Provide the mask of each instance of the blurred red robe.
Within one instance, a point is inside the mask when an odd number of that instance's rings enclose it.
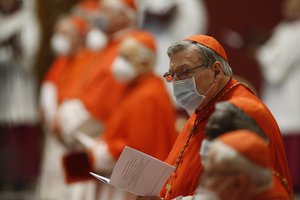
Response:
[[[256,196],[252,199],[255,200],[289,200],[291,199],[289,195],[285,189],[281,184],[279,179],[277,177],[273,177],[273,185],[271,189]]]
[[[126,145],[162,160],[166,159],[178,135],[175,129],[175,111],[169,96],[161,79],[151,73],[139,77],[136,81],[129,85],[126,94],[107,122],[104,134],[104,141],[107,143],[110,154],[117,160]]]

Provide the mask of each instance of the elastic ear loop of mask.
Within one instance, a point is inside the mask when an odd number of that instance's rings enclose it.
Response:
[[[201,160],[206,160],[211,144],[211,141],[210,141],[206,139],[205,138],[202,142],[201,146],[200,151]]]

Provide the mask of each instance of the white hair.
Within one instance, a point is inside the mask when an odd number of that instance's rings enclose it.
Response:
[[[153,66],[154,68],[156,61],[156,52],[155,52],[151,49],[142,43],[136,40],[139,46],[141,46],[141,47],[139,51],[139,56],[140,60],[146,60],[151,61],[152,68]]]
[[[272,173],[270,169],[260,166],[249,160],[239,153],[234,149],[229,146],[218,140],[215,140],[211,145],[211,149],[213,149],[217,152],[215,155],[214,160],[216,164],[222,166],[222,165],[226,166],[227,169],[236,170],[244,174],[247,174],[252,181],[253,186],[257,188],[258,189],[266,189],[271,187],[272,183]]]
[[[193,41],[186,40],[182,40],[176,42],[169,47],[167,53],[169,57],[172,55],[177,53],[183,50],[188,48],[192,45],[194,45],[197,49],[198,52],[203,58],[205,62],[206,67],[208,67],[216,61],[218,61],[221,63],[223,72],[226,76],[232,76],[233,74],[232,70],[228,62],[217,53],[213,50],[201,44],[197,43]]]

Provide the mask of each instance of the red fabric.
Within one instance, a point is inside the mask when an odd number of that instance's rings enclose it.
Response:
[[[133,38],[149,48],[151,50],[154,52],[156,52],[157,49],[156,44],[155,38],[154,38],[152,34],[146,31],[140,31],[136,32],[130,35],[130,37],[134,37]]]
[[[48,81],[52,82],[56,84],[62,74],[66,68],[69,64],[71,59],[69,58],[71,57],[63,56],[59,56],[54,60],[47,73],[44,79],[44,81]]]
[[[91,69],[95,61],[97,54],[93,52],[83,49],[78,53],[74,56],[70,58],[71,60],[68,66],[65,71],[61,74],[59,80],[57,84],[58,90],[58,100],[60,104],[63,100],[64,100],[78,97],[84,89],[84,87],[86,83],[89,79],[92,74]]]
[[[135,30],[128,33],[117,39],[111,40],[105,49],[104,49],[97,55],[95,64],[93,64],[91,71],[92,76],[89,76],[89,79],[85,86],[84,90],[79,97],[82,101],[87,109],[92,115],[95,118],[101,121],[105,121],[108,117],[116,105],[120,100],[124,93],[125,89],[125,85],[116,81],[112,74],[111,70],[111,66],[114,60],[118,54],[119,46],[122,40],[129,35],[133,34],[138,30]]]
[[[176,139],[177,135],[175,128],[175,111],[172,106],[172,103],[161,79],[152,74],[146,74],[139,78],[136,82],[129,86],[125,96],[119,106],[114,111],[107,123],[104,133],[104,138],[108,146],[110,153],[117,159],[126,145],[162,160],[166,158]]]
[[[222,142],[232,148],[250,161],[257,165],[261,167],[267,168],[271,168],[270,162],[270,158],[269,156],[270,154],[267,143],[260,137],[257,134],[247,130],[238,130],[230,132],[230,134],[224,134],[218,137],[218,140]],[[232,137],[232,134],[234,134],[234,137]]]
[[[88,29],[88,22],[84,19],[81,17],[75,15],[71,15],[68,19],[73,26],[83,38],[86,33]]]
[[[87,68],[85,64],[89,62],[92,59],[93,53],[85,49],[83,49],[76,54],[72,56],[60,56],[55,59],[53,63],[50,67],[43,81],[50,81],[54,83],[57,88],[58,94],[58,103],[66,99],[74,97],[78,95],[82,89],[82,81],[85,77],[83,72]]]
[[[228,59],[225,51],[221,44],[214,38],[206,35],[195,35],[184,39],[186,40],[190,40],[196,42],[205,46],[211,49],[221,56],[224,59],[228,62]]]
[[[277,177],[273,177],[273,185],[271,189],[258,195],[251,199],[256,200],[289,200],[291,199],[284,188],[282,186],[279,179]]]
[[[68,99],[79,98],[84,104],[86,108],[91,114],[95,118],[102,121],[105,121],[114,107],[120,100],[126,87],[115,80],[111,73],[111,65],[118,54],[119,46],[120,43],[127,35],[126,33],[124,36],[116,39],[111,39],[105,48],[98,52],[92,52],[88,50],[83,50],[73,57],[72,62],[70,63],[66,73],[61,75],[58,84],[58,95],[59,103]],[[136,31],[132,31],[128,35],[132,34]]]
[[[81,9],[91,12],[99,10],[100,5],[100,1],[98,0],[82,0],[82,1],[78,3],[78,7]]]
[[[218,140],[227,145],[236,151],[250,161],[256,165],[267,169],[272,170],[271,164],[269,147],[267,143],[259,136],[255,133],[247,130],[237,130],[231,132],[228,134],[224,134],[219,137]],[[274,175],[272,180],[273,184],[271,189],[259,195],[254,198],[255,200],[260,199],[290,199],[288,192],[282,184],[280,178]]]
[[[89,173],[93,170],[88,153],[84,152],[70,152],[72,153],[65,154],[62,159],[62,162],[64,170],[65,179],[68,184],[84,181],[92,179],[92,177]]]
[[[103,51],[99,53],[91,69],[89,78],[86,83],[85,87],[83,91],[79,96],[79,97],[85,105],[87,109],[95,118],[100,120],[105,121],[111,112],[114,107],[120,100],[125,90],[125,86],[115,80],[111,72],[111,65],[118,54],[119,45],[121,40],[117,40],[115,41],[111,41]]]
[[[274,170],[279,173],[285,178],[287,179],[290,189],[292,189],[292,183],[290,177],[284,146],[280,130],[274,118],[271,113],[268,109],[262,102],[255,99],[243,98],[235,98],[229,100],[232,104],[236,106],[249,115],[259,126],[269,138],[269,146],[271,157],[271,163]]]
[[[171,199],[181,195],[185,196],[192,195],[194,191],[198,184],[199,176],[202,173],[203,169],[202,165],[201,165],[199,153],[200,145],[204,137],[205,126],[207,122],[208,118],[214,111],[214,107],[217,102],[228,100],[240,97],[246,97],[252,99],[257,102],[261,102],[258,98],[242,85],[238,85],[232,88],[231,88],[237,81],[232,79],[221,92],[203,109],[197,114],[204,117],[201,121],[198,126],[198,132],[192,137],[186,150],[183,156],[183,161],[179,164],[178,169],[175,174],[169,199]],[[166,161],[168,163],[173,165],[186,142],[189,132],[195,121],[196,116],[194,113],[191,117],[177,139]],[[276,162],[279,165],[274,167],[282,170],[279,172],[286,172],[283,174],[288,174],[287,167],[285,160],[285,156],[281,157],[276,154]],[[285,153],[281,151],[280,141],[279,142],[275,139],[281,139],[275,136],[273,141],[280,145],[278,151],[272,151],[280,154],[281,155]],[[163,187],[161,194],[164,198],[166,190]],[[278,132],[274,132],[278,137]],[[229,91],[226,94],[225,91]],[[273,156],[274,159],[274,153]]]
[[[122,0],[124,3],[125,4],[134,10],[138,9],[136,7],[136,5],[135,0]]]

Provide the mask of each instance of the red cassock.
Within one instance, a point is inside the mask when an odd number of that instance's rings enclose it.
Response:
[[[68,56],[58,56],[53,62],[46,74],[44,81],[49,81],[55,84],[56,85],[59,80],[61,76],[69,65],[71,61],[70,57]]]
[[[61,73],[57,84],[58,90],[58,99],[59,103],[67,99],[71,99],[79,96],[79,95],[82,91],[84,88],[85,84],[89,79],[91,75],[89,74],[93,65],[95,59],[97,55],[97,52],[93,52],[86,49],[83,49],[80,51],[75,55],[71,57],[72,61],[70,62],[68,66],[65,70],[65,73]]]
[[[276,200],[274,199],[283,200],[289,200],[291,199],[289,195],[285,189],[281,184],[279,179],[277,177],[273,177],[273,185],[271,189],[258,195],[253,198],[253,200]]]
[[[122,41],[129,35],[138,33],[138,30],[132,30],[117,38],[111,39],[105,49],[98,54],[95,59],[95,62],[91,68],[90,73],[89,79],[86,83],[85,87],[81,93],[79,97],[84,104],[87,109],[94,118],[99,120],[105,122],[109,116],[124,94],[126,88],[124,84],[116,81],[113,76],[111,70],[114,59],[116,58],[119,52],[119,46]]]
[[[87,109],[93,117],[101,121],[105,121],[121,98],[124,93],[125,89],[125,85],[118,82],[113,78],[111,71],[111,66],[114,60],[118,54],[120,42],[121,42],[123,37],[118,39],[110,41],[107,47],[102,51],[98,54],[90,71],[89,80],[87,80],[85,87],[83,91],[79,97],[84,104]]]
[[[166,187],[170,189],[169,195],[167,199],[171,199],[181,195],[186,196],[193,194],[198,184],[199,178],[203,170],[203,166],[201,164],[199,153],[200,146],[204,137],[205,126],[209,117],[214,111],[215,103],[222,101],[229,101],[239,97],[245,97],[257,102],[257,105],[263,105],[257,97],[244,85],[232,79],[223,89],[206,107],[190,117],[187,123],[178,137],[166,161],[168,163],[174,165],[189,137],[190,130],[193,126],[198,115],[198,125],[195,134],[192,135],[184,152],[181,160],[178,164],[177,170],[174,173],[169,179],[166,185],[161,192],[161,196],[165,198],[166,191]],[[263,122],[258,123],[268,136],[270,141],[269,145],[271,154],[272,166],[276,171],[286,178],[291,189],[290,177],[284,149],[280,132],[276,122],[268,109],[264,106],[263,106],[264,114],[268,118],[259,118]],[[269,123],[265,123],[267,119]]]
[[[107,122],[104,134],[104,141],[107,143],[110,154],[117,160],[126,145],[148,154],[162,160],[166,158],[170,151],[178,135],[175,130],[175,112],[169,96],[161,79],[151,73],[142,76],[129,85],[125,95],[120,104],[114,111],[112,115]]]

